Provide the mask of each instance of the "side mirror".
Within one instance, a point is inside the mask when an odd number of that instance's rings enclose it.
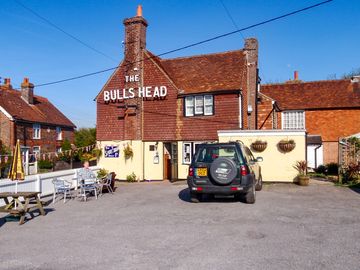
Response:
[[[263,158],[261,157],[257,157],[256,160],[256,162],[262,162],[263,160]]]

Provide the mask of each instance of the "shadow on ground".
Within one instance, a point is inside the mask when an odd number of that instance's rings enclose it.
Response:
[[[202,199],[201,202],[202,203],[237,203],[240,202],[233,197],[235,196],[216,196],[209,194],[204,194]],[[184,188],[186,189],[182,189],[178,194],[179,199],[185,202],[192,203],[190,199],[190,195],[189,188]]]

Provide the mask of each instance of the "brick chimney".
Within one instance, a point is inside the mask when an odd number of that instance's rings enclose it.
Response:
[[[146,29],[148,25],[147,21],[143,18],[142,13],[142,7],[140,4],[137,9],[137,14],[135,17],[124,19],[123,23],[125,27],[125,46],[124,59],[126,64],[135,63],[130,65],[130,68],[137,68],[141,65],[140,61],[142,60],[143,56],[143,51],[146,47]]]
[[[29,104],[33,104],[34,103],[34,99],[33,96],[34,96],[33,92],[34,86],[33,84],[29,82],[29,78],[24,78],[24,79],[21,85],[21,95],[24,100]]]
[[[11,82],[10,78],[4,78],[4,84],[2,85],[0,85],[0,89],[3,90],[11,90],[12,88]]]
[[[247,119],[247,129],[256,129],[257,111],[257,101],[256,103],[257,95],[258,71],[258,42],[256,38],[246,38],[244,49],[246,53],[247,67],[247,90],[246,99],[246,103],[244,103],[246,111],[247,116],[246,121]]]

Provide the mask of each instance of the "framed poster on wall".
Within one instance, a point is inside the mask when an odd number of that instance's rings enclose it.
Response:
[[[119,150],[119,146],[105,146],[104,149],[104,154],[105,158],[118,158],[119,156],[120,151]]]

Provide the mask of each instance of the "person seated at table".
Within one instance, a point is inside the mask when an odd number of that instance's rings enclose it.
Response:
[[[78,178],[83,184],[84,182],[84,180],[92,179],[96,179],[96,177],[94,173],[89,167],[89,162],[87,161],[86,160],[83,164],[83,168],[79,169],[78,174]]]

